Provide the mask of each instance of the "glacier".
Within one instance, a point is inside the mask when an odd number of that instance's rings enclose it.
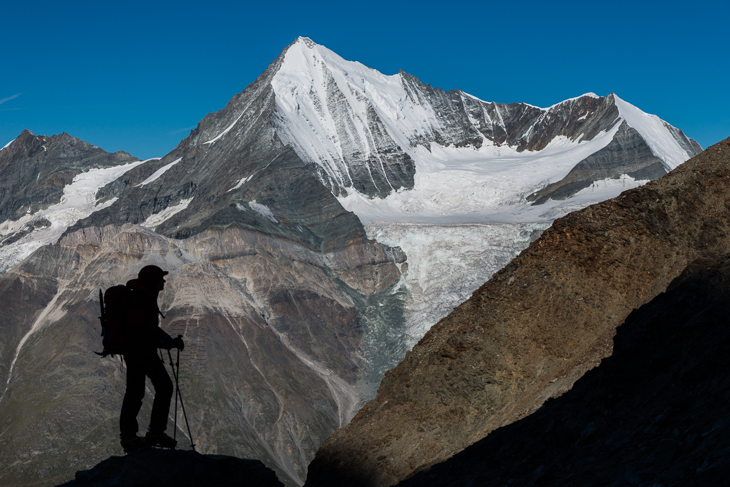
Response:
[[[423,224],[404,222],[371,222],[365,226],[368,236],[386,245],[400,247],[409,258],[403,266],[403,277],[400,284],[407,292],[405,300],[406,322],[402,340],[406,349],[410,349],[428,330],[431,326],[447,315],[458,305],[470,297],[473,292],[510,261],[550,226],[550,222],[525,223],[461,224],[445,225]]]

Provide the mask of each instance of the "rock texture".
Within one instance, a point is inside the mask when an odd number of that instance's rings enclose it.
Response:
[[[436,142],[442,145],[471,146],[479,147],[486,142],[514,147],[519,151],[538,151],[544,149],[555,137],[564,136],[574,140],[583,134],[583,140],[590,140],[603,131],[608,131],[619,118],[619,112],[611,97],[583,96],[562,102],[546,109],[523,103],[499,103],[482,101],[460,90],[446,91],[422,83],[414,76],[401,72],[402,81],[410,96],[433,107],[434,111],[443,122],[432,128],[432,138],[417,140],[421,143]]]
[[[661,179],[555,221],[553,226],[446,318],[433,327],[396,368],[385,375],[375,399],[363,407],[351,423],[328,438],[310,466],[307,485],[393,485],[419,471],[448,458],[497,428],[531,414],[548,399],[568,391],[576,380],[612,353],[612,336],[631,311],[657,297],[692,262],[701,257],[729,252],[728,237],[730,214],[730,138],[706,150]]]
[[[120,451],[118,440],[118,416],[124,390],[125,375],[119,359],[101,359],[91,352],[100,349],[97,291],[133,278],[143,265],[156,264],[170,271],[159,305],[166,316],[161,326],[172,335],[183,334],[187,345],[181,356],[181,385],[192,433],[199,452],[262,459],[288,485],[302,484],[306,467],[323,438],[352,418],[362,401],[358,382],[368,377],[368,356],[361,354],[361,341],[377,317],[371,310],[390,297],[388,289],[400,276],[396,263],[403,260],[402,254],[364,240],[352,242],[341,250],[321,253],[295,243],[231,226],[224,230],[208,230],[186,240],[169,239],[137,226],[87,228],[67,235],[57,245],[42,247],[17,267],[0,277],[0,445],[0,486],[51,485]],[[139,417],[143,430],[150,416],[147,404]],[[181,415],[178,436],[185,441]]]
[[[259,460],[248,460],[220,455],[203,455],[190,451],[147,449],[122,457],[114,456],[105,460],[90,470],[76,472],[75,479],[58,487],[80,487],[84,486],[105,487],[156,487],[163,486],[186,487],[196,487],[206,485],[225,487],[238,487],[242,485],[254,485],[258,487],[283,487],[272,470],[268,469]]]
[[[726,255],[718,259],[705,258],[693,263],[669,286],[668,290],[629,315],[614,337],[614,354],[579,380],[571,390],[559,398],[549,401],[533,415],[497,430],[452,458],[399,484],[404,487],[449,486],[559,485],[563,486],[612,485],[724,485],[730,473],[730,427],[726,407],[730,398],[730,379],[726,372],[730,366],[730,327],[727,319],[730,313],[730,258]]]

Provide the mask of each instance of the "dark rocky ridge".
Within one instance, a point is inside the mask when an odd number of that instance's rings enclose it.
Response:
[[[397,367],[385,375],[375,399],[364,406],[350,424],[334,433],[325,442],[310,466],[307,485],[391,485],[450,457],[497,428],[521,419],[539,408],[545,400],[570,390],[574,382],[611,353],[613,333],[632,311],[658,296],[690,263],[702,257],[730,252],[727,238],[730,225],[730,138],[703,152],[659,180],[555,221],[551,228],[442,321],[433,327]]]
[[[220,455],[203,455],[190,451],[147,449],[123,457],[113,456],[89,470],[77,472],[74,480],[63,484],[58,487],[80,487],[84,486],[105,487],[197,487],[206,485],[220,487],[239,487],[243,485],[253,485],[259,487],[283,487],[272,470],[265,467],[260,461],[243,459]]]
[[[524,103],[505,103],[485,102],[474,98],[459,90],[445,91],[422,83],[414,76],[401,72],[404,86],[411,97],[421,103],[431,105],[443,123],[444,130],[434,130],[433,139],[420,139],[412,142],[426,145],[432,141],[445,145],[481,147],[485,138],[499,145],[508,145],[520,151],[538,151],[543,149],[556,137],[562,135],[574,140],[583,135],[582,140],[591,140],[601,132],[609,130],[619,119],[619,113],[612,95],[605,97],[583,96],[565,101],[547,109],[543,109]]]
[[[727,405],[730,400],[730,354],[726,353],[730,346],[730,257],[724,256],[719,259],[703,259],[692,264],[669,287],[667,291],[632,313],[617,330],[613,354],[579,380],[571,390],[559,398],[547,401],[543,407],[531,416],[497,430],[452,458],[403,482],[398,486],[458,486],[549,485],[572,486],[601,485],[724,485],[730,474],[730,421],[727,417]]]

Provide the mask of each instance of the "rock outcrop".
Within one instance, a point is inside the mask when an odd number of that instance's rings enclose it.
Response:
[[[89,470],[76,472],[75,479],[57,487],[158,487],[162,486],[181,487],[197,487],[207,485],[221,487],[238,487],[242,485],[254,485],[258,487],[283,487],[273,471],[267,468],[259,460],[248,460],[222,455],[202,455],[192,451],[145,449],[123,457],[115,456],[108,458]]]
[[[576,380],[611,354],[614,332],[632,311],[655,298],[695,259],[729,252],[730,219],[730,138],[686,162],[663,178],[555,221],[552,227],[452,313],[432,328],[395,369],[385,374],[375,399],[364,406],[350,424],[328,437],[309,468],[308,485],[392,485],[455,454],[494,430],[531,414],[548,399],[568,391]]]
[[[556,399],[550,400],[533,415],[497,430],[452,458],[401,483],[398,487],[540,485],[580,486],[597,485],[724,485],[730,473],[730,421],[727,417],[727,405],[730,400],[730,355],[726,352],[730,346],[730,256],[717,259],[705,258],[691,264],[669,287],[667,291],[632,313],[618,329],[612,355],[578,381],[571,391]]]

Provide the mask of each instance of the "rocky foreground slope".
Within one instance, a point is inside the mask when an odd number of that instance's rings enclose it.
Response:
[[[730,400],[730,355],[726,352],[730,346],[730,256],[704,258],[694,262],[672,283],[667,291],[632,313],[618,329],[613,354],[579,380],[571,391],[549,402],[533,415],[500,429],[448,460],[399,484],[403,487],[455,486],[554,485],[566,486],[615,485],[698,485],[717,486],[725,484],[730,474],[730,421],[727,417],[727,405]]]
[[[728,236],[730,221],[730,138],[701,153],[663,178],[558,220],[513,261],[448,316],[433,327],[396,368],[385,375],[375,399],[364,407],[349,425],[328,437],[310,466],[307,485],[391,485],[452,456],[496,429],[531,414],[548,399],[568,391],[577,379],[612,353],[614,332],[632,311],[655,298],[694,260],[730,251]]]

